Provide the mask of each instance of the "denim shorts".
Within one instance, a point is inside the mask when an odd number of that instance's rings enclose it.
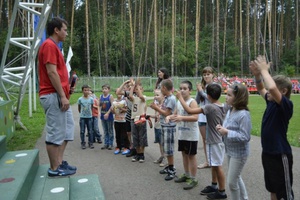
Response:
[[[70,141],[74,140],[74,121],[71,106],[67,111],[63,112],[60,109],[57,93],[52,93],[50,94],[41,96],[40,98],[40,102],[42,106],[44,109],[46,116],[46,143],[50,143],[58,145],[63,145],[61,144],[65,141]]]
[[[207,123],[205,122],[199,122],[198,120],[198,125],[199,127],[206,126]]]
[[[154,143],[158,143],[161,144],[162,138],[162,131],[159,127],[159,129],[155,128],[154,127],[155,139]]]

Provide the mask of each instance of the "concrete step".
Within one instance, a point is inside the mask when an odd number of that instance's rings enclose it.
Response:
[[[0,189],[1,199],[16,200],[22,200],[27,199],[30,190],[39,165],[39,152],[36,148],[35,150],[13,151],[5,153],[0,160]]]
[[[70,177],[70,199],[73,200],[105,200],[105,197],[99,181],[98,175],[94,174],[88,174],[90,175],[86,175],[74,176]]]
[[[5,154],[7,150],[6,149],[6,136],[2,135],[0,135],[0,158]]]
[[[50,165],[40,165],[40,166],[37,172],[30,192],[28,198],[28,200],[39,200],[43,199],[47,200],[51,200],[55,199],[60,200],[69,200],[69,177],[67,177],[49,178],[47,173],[49,166]]]
[[[52,199],[59,200],[105,200],[104,194],[100,185],[98,175],[93,174],[76,176],[51,178],[47,176],[47,171],[50,165],[41,165],[38,170],[33,183],[32,188],[28,197],[28,200],[54,200]]]

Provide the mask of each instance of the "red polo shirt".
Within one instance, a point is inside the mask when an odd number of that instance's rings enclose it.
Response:
[[[69,99],[70,95],[69,93],[70,91],[69,80],[67,68],[65,64],[64,58],[60,50],[54,41],[48,38],[48,39],[44,41],[39,50],[38,57],[38,63],[39,85],[40,89],[39,92],[39,96],[46,95],[46,94],[55,93],[56,91],[51,82],[49,78],[47,73],[46,64],[49,63],[57,66],[57,72],[60,78],[61,84],[67,98]]]

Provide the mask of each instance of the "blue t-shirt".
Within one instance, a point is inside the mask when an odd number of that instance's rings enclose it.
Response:
[[[80,107],[80,118],[92,118],[92,112],[93,98],[91,97],[86,98],[84,97],[80,97],[77,102]]]
[[[163,110],[169,109],[171,110],[171,114],[173,114],[176,107],[176,98],[172,93],[172,95],[165,97],[163,104],[161,108]],[[170,120],[168,124],[167,122],[166,124],[165,119],[167,117],[161,114],[160,117],[161,126],[167,126],[172,127],[176,126],[176,123]]]
[[[263,153],[274,154],[291,154],[292,152],[291,147],[287,139],[287,133],[289,121],[293,114],[293,104],[287,97],[283,96],[280,104],[278,104],[274,101],[268,101],[266,93],[265,98],[267,105],[266,109],[263,116],[261,131],[261,141],[262,145]]]
[[[111,97],[110,93],[107,97],[104,97],[102,94],[100,97],[100,105],[101,111],[100,118],[101,120],[105,120],[104,117],[105,113],[107,113],[107,111],[111,108],[110,95]],[[107,120],[109,121],[113,121],[114,120],[113,115],[113,114],[111,111]]]

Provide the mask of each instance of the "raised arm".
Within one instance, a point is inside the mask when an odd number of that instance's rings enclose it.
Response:
[[[119,88],[117,88],[116,93],[118,95],[124,95],[124,87],[125,85],[130,83],[130,80],[125,80],[127,81],[123,82]]]
[[[279,105],[280,103],[282,98],[282,94],[277,87],[272,77],[269,72],[270,64],[271,63],[267,63],[266,60],[265,56],[258,56],[256,60],[255,61],[256,65],[260,68],[262,79],[263,77],[264,83],[266,88],[268,88],[268,91],[272,96],[275,102],[276,101]]]
[[[255,81],[257,90],[262,97],[265,98],[265,93],[266,95],[267,91],[264,86],[261,74],[261,70],[260,68],[255,61],[251,61],[249,66],[250,70],[254,76],[255,77]]]
[[[175,93],[178,100],[179,100],[183,107],[185,111],[189,114],[198,114],[203,113],[203,109],[198,107],[192,108],[187,105],[184,100],[181,94],[181,93],[176,90]]]
[[[203,90],[201,83],[197,83],[197,89],[196,98],[195,99],[198,104],[200,103],[200,101],[201,97],[207,100],[208,100],[207,97],[207,95]]]

